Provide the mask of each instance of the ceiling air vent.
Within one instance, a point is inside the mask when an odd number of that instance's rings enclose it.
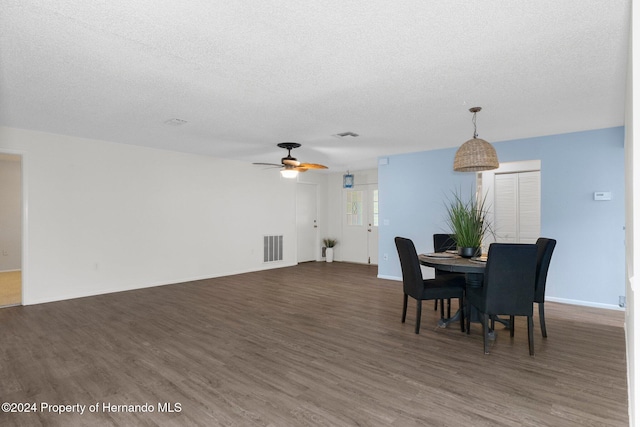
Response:
[[[358,137],[359,135],[359,134],[349,131],[340,133],[332,135],[337,138],[354,137]]]
[[[163,123],[171,126],[178,126],[186,124],[187,122],[188,121],[176,118],[172,118],[165,121]]]

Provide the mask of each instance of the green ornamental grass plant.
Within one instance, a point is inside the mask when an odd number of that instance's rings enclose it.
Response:
[[[487,217],[487,211],[485,208],[485,198],[477,201],[473,194],[466,202],[463,198],[460,191],[452,192],[452,197],[447,200],[446,208],[447,210],[447,222],[451,229],[454,240],[459,248],[481,248],[483,238],[486,232],[493,232]]]
[[[333,248],[337,243],[337,239],[331,238],[324,238],[323,241],[324,246],[328,248]]]

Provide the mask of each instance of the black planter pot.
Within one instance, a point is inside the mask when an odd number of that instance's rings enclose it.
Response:
[[[477,256],[479,256],[480,252],[480,248],[478,247],[459,247],[457,248],[458,254],[462,257],[469,258]]]

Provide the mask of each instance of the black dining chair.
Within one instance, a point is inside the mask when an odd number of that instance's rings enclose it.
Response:
[[[395,237],[395,242],[400,260],[402,273],[404,296],[403,304],[402,323],[405,323],[409,295],[417,301],[417,308],[415,333],[419,334],[421,318],[422,302],[424,300],[458,298],[460,307],[463,307],[465,284],[464,277],[460,280],[427,279],[423,279],[421,268],[416,249],[412,240],[401,237]],[[461,331],[464,331],[464,314],[463,311],[460,320]]]
[[[438,234],[433,234],[433,238],[434,252],[445,252],[448,250],[455,250],[457,246],[452,234],[436,233]],[[464,278],[465,274],[461,273],[447,272],[436,269],[434,273],[436,278],[445,279],[451,279],[458,280],[459,276]],[[438,310],[438,301],[440,301],[441,317],[444,317],[444,300],[435,300],[434,306],[434,310]],[[447,317],[451,317],[451,300],[447,298]]]
[[[537,258],[536,277],[534,301],[538,304],[541,331],[544,338],[547,338],[547,333],[544,312],[544,306],[546,282],[547,275],[552,255],[556,244],[556,240],[547,238],[540,238],[536,240],[537,252]]]
[[[529,349],[530,355],[534,355],[533,330],[533,306],[535,289],[537,246],[533,244],[518,244],[494,243],[490,245],[484,276],[483,286],[478,288],[468,287],[466,295],[467,334],[470,326],[469,318],[471,306],[475,307],[482,316],[484,353],[489,355],[488,343],[489,316],[510,315],[510,336],[514,337],[514,324],[515,316],[527,316]]]

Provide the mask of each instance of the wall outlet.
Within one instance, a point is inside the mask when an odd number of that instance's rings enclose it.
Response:
[[[626,307],[626,297],[624,296],[619,296],[619,307],[623,308]]]

